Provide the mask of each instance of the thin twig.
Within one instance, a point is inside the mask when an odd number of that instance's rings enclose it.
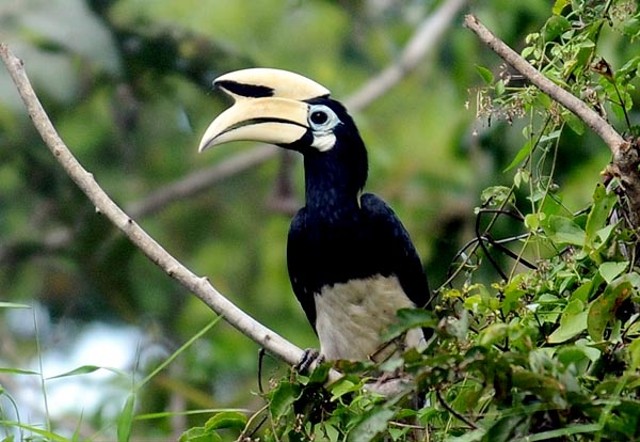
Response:
[[[435,393],[439,403],[451,414],[456,418],[464,423],[468,426],[473,429],[477,429],[478,427],[477,425],[455,410],[448,404],[442,395],[440,390],[436,388]]]
[[[251,149],[232,156],[210,167],[193,173],[184,178],[159,188],[139,201],[127,204],[125,209],[132,217],[141,218],[158,212],[171,203],[196,195],[206,190],[216,183],[256,166],[273,157],[279,150],[276,146],[268,145],[259,145]]]
[[[118,207],[100,187],[95,180],[92,174],[85,170],[73,155],[59,136],[36,95],[26,74],[22,61],[14,56],[6,44],[0,44],[0,55],[17,88],[32,121],[47,146],[66,172],[96,207],[96,211],[103,214],[131,240],[148,258],[200,299],[215,312],[223,316],[226,321],[256,342],[281,359],[294,366],[301,360],[303,354],[302,350],[253,319],[237,307],[216,290],[207,279],[194,274],[166,251],[137,224],[134,220]]]

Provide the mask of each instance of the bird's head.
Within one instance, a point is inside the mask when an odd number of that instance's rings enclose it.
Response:
[[[225,74],[214,80],[214,85],[235,99],[233,106],[221,113],[206,129],[199,146],[200,152],[212,147],[233,141],[255,141],[264,142],[299,151],[306,156],[332,158],[333,162],[339,161],[354,164],[347,164],[350,170],[358,175],[359,187],[363,186],[366,179],[367,157],[363,142],[351,117],[340,103],[330,98],[330,91],[318,83],[299,74],[283,70],[267,68],[250,68]]]

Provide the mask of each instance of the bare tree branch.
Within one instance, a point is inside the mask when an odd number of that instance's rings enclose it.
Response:
[[[348,108],[354,110],[362,110],[401,81],[409,73],[414,70],[439,42],[441,38],[450,27],[451,23],[457,14],[467,2],[467,0],[447,0],[437,10],[423,21],[405,47],[398,59],[366,83],[357,91],[347,98],[345,102]]]
[[[466,15],[464,21],[464,25],[475,33],[480,40],[543,92],[575,114],[595,132],[596,132],[609,147],[614,155],[618,155],[626,142],[622,137],[608,122],[581,100],[562,88],[546,77],[490,31],[473,15]]]
[[[165,250],[138,225],[135,221],[119,208],[99,186],[91,173],[84,169],[63,142],[47,115],[35,93],[25,72],[22,61],[14,56],[6,44],[0,44],[0,56],[12,78],[34,124],[48,148],[67,173],[95,206],[97,211],[103,214],[131,240],[149,259],[199,298],[214,311],[223,316],[226,321],[270,352],[291,365],[297,364],[301,359],[303,354],[302,350],[250,317],[228,300],[211,285],[207,278],[198,277]]]
[[[171,203],[194,195],[206,190],[214,184],[260,164],[274,156],[278,151],[277,146],[267,145],[259,145],[249,150],[244,151],[220,162],[209,168],[197,171],[184,178],[162,187],[138,201],[126,205],[126,211],[133,217],[139,218],[156,213]]]
[[[640,151],[637,139],[630,142],[624,139],[608,122],[581,100],[546,77],[490,31],[474,15],[466,15],[464,25],[475,33],[481,41],[485,44],[516,70],[551,98],[572,112],[593,130],[604,142],[609,148],[614,156],[612,162],[603,173],[605,180],[609,180],[613,177],[617,178],[622,186],[624,199],[626,203],[625,209],[632,227],[636,229],[640,228]]]

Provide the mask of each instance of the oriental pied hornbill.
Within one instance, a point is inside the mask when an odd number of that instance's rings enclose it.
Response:
[[[419,258],[407,232],[393,211],[381,198],[369,193],[361,194],[368,175],[367,152],[358,130],[343,105],[331,98],[328,89],[301,75],[277,69],[254,68],[232,72],[217,78],[213,84],[236,100],[234,105],[218,116],[207,129],[200,143],[199,150],[237,140],[262,141],[300,152],[304,158],[306,205],[296,214],[289,231],[287,253],[289,275],[294,292],[319,338],[321,356],[329,360],[380,360],[400,347],[419,346],[425,338],[421,329],[409,330],[403,341],[384,346],[380,335],[397,320],[397,309],[426,306],[430,296],[427,280]]]

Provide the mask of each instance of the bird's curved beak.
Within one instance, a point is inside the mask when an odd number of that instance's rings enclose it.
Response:
[[[259,141],[274,144],[290,144],[302,138],[306,131],[307,107],[305,103],[288,99],[270,97],[238,100],[233,106],[222,113],[208,126],[202,138],[199,148],[200,152],[214,146],[233,141]]]
[[[214,146],[233,141],[258,141],[281,145],[291,144],[302,138],[308,129],[307,116],[308,106],[305,100],[329,95],[330,91],[314,81],[295,73],[276,69],[262,68],[252,68],[228,73],[216,79],[213,84],[235,99],[234,105],[219,115],[207,128],[200,142],[199,148],[200,152]]]

